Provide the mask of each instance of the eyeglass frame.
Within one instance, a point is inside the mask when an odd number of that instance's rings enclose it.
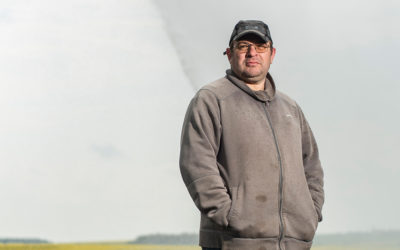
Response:
[[[249,50],[251,46],[253,46],[257,53],[263,53],[267,52],[270,47],[271,49],[271,44],[269,43],[255,43],[240,41],[236,42],[238,43],[232,45],[233,48],[238,50],[240,54],[241,53],[248,53]],[[245,50],[242,50],[237,47],[240,45],[242,45],[246,47]],[[260,49],[265,51],[259,51]]]
[[[245,43],[247,44],[247,48],[246,51],[240,52],[239,50],[239,53],[248,53],[250,46],[254,46],[255,49],[257,53],[263,53],[267,52],[268,49],[272,49],[273,47],[272,43],[269,41],[266,43],[255,43],[240,41],[233,41],[230,47],[231,51],[232,49],[237,48],[237,44],[241,43]],[[262,52],[258,52],[257,49],[257,45],[261,45],[259,44],[266,44],[267,46],[266,51]],[[222,53],[225,55],[228,53],[225,51]]]

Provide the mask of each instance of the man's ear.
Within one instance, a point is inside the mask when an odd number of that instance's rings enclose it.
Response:
[[[273,48],[272,52],[271,53],[271,63],[272,63],[275,57],[276,53],[276,48]]]
[[[231,52],[230,48],[227,48],[225,52],[226,56],[227,54],[228,60],[230,60],[232,55],[231,56]]]

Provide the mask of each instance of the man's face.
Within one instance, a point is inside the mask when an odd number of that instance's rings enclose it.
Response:
[[[271,48],[269,48],[264,52],[257,52],[254,45],[248,47],[247,52],[240,52],[236,45],[240,44],[244,42],[250,44],[265,44],[262,39],[255,35],[248,35],[241,38],[237,41],[234,41],[234,45],[232,49],[227,49],[227,53],[231,68],[234,73],[241,78],[244,82],[252,84],[263,83],[265,80],[265,78],[276,53],[275,48],[273,48],[271,53]]]

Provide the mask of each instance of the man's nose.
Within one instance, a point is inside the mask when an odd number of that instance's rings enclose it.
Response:
[[[246,55],[249,56],[255,56],[257,52],[254,45],[250,44],[248,47]]]

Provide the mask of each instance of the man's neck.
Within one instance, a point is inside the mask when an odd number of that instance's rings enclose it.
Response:
[[[265,88],[265,84],[266,80],[264,79],[265,80],[255,83],[246,83],[246,84],[251,90],[255,91],[264,90]]]

